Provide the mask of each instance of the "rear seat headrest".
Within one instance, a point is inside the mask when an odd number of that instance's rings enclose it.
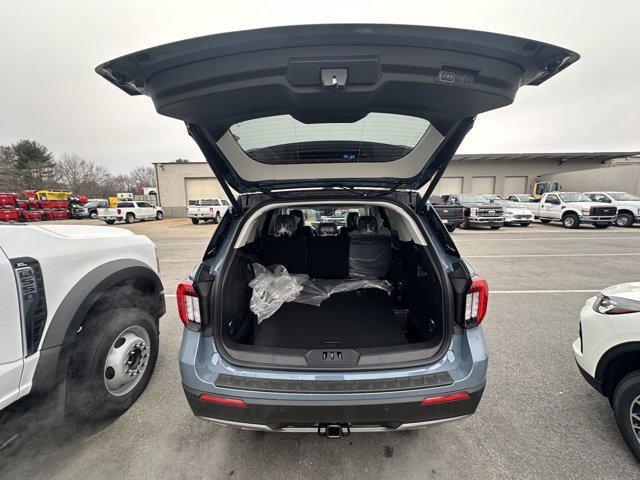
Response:
[[[338,232],[337,227],[334,223],[320,223],[317,228],[318,235],[321,236],[337,235]]]
[[[372,216],[360,216],[358,220],[358,233],[378,233],[379,230],[377,217]]]
[[[359,214],[358,212],[348,212],[346,219],[346,226],[349,228],[354,230],[357,229],[358,224]]]
[[[296,219],[298,225],[303,224],[304,224],[303,219],[303,214],[302,210],[298,209],[293,209],[288,213]]]
[[[292,236],[296,231],[297,224],[297,220],[291,215],[278,215],[275,220],[274,227],[274,232],[275,236]]]

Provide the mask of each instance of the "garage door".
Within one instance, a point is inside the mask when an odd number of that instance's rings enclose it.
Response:
[[[472,193],[477,194],[495,194],[495,176],[483,176],[481,177],[473,177],[472,182]]]
[[[528,192],[527,183],[527,176],[506,176],[505,179],[503,195],[507,196],[511,194],[526,193]]]
[[[434,191],[434,195],[454,194],[458,194],[463,192],[463,177],[442,177],[438,183]]]
[[[194,200],[210,198],[220,198],[221,196],[219,182],[214,178],[208,177],[210,178],[185,178],[185,184],[186,200],[185,204],[188,204],[188,200]]]

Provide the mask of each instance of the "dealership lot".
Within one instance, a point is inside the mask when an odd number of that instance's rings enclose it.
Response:
[[[453,236],[462,254],[490,284],[489,313],[483,324],[491,357],[486,391],[476,414],[465,420],[411,433],[357,434],[334,441],[307,434],[258,434],[215,426],[193,418],[182,393],[177,361],[182,326],[176,313],[174,287],[197,263],[215,226],[210,224],[191,225],[184,219],[115,226],[147,235],[156,243],[167,297],[167,313],[161,321],[161,351],[156,370],[146,392],[124,416],[106,424],[80,427],[52,420],[50,410],[43,408],[26,414],[27,401],[8,409],[13,422],[28,421],[31,427],[28,436],[0,453],[0,478],[113,478],[136,477],[161,478],[299,478],[303,477],[382,478],[450,478],[454,476],[482,478],[637,478],[638,466],[620,438],[608,402],[585,383],[574,364],[570,345],[577,334],[578,313],[585,300],[607,285],[639,279],[640,228],[597,230],[588,226],[575,231],[556,225],[534,224],[527,228],[504,228],[498,231],[456,231]],[[83,224],[102,224],[85,220]]]

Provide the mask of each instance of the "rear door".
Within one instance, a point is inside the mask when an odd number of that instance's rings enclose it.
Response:
[[[483,32],[431,27],[394,25],[341,24],[281,27],[213,35],[151,48],[106,62],[95,71],[130,95],[149,95],[159,113],[184,121],[192,137],[198,143],[226,194],[272,191],[279,189],[310,187],[420,189],[445,166],[478,114],[510,104],[521,85],[539,85],[580,58],[572,51],[533,40]]]

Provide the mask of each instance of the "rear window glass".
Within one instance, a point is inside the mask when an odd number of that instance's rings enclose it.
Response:
[[[119,208],[130,208],[134,207],[133,203],[131,202],[121,202],[116,206]]]
[[[408,154],[416,145],[431,126],[429,122],[422,118],[395,114],[379,113],[370,113],[356,122],[346,123],[325,123],[305,124],[288,115],[282,115],[249,120],[232,125],[229,130],[240,146],[248,156],[257,161],[268,164],[311,163],[383,162],[396,160]]]

